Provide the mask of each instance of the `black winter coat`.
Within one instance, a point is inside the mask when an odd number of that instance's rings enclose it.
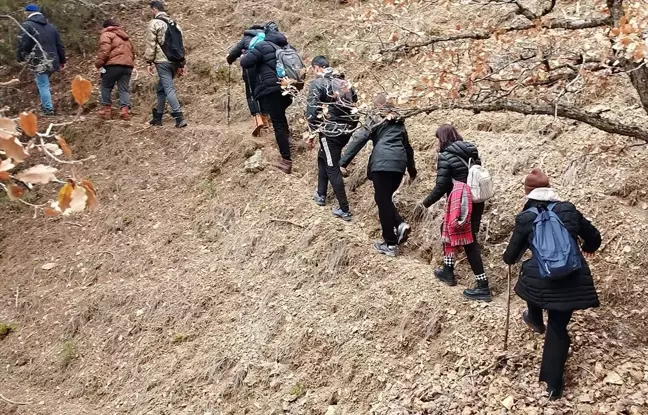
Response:
[[[368,116],[363,125],[353,135],[339,163],[341,167],[346,167],[370,139],[373,143],[373,149],[367,167],[367,177],[371,180],[371,172],[394,172],[403,173],[407,170],[411,178],[416,177],[417,173],[415,166],[414,154],[408,138],[408,134],[402,119],[386,120],[379,116]]]
[[[256,69],[257,82],[254,93],[255,99],[274,93],[281,91],[280,81],[276,73],[276,50],[270,42],[280,47],[284,47],[288,45],[285,35],[276,31],[269,31],[266,35],[264,41],[258,43],[241,58],[241,67],[245,69]]]
[[[243,37],[230,51],[227,57],[227,61],[229,65],[233,64],[238,58],[246,52],[249,48],[250,43],[255,36],[260,33],[264,31],[263,26],[258,25],[254,25],[244,31]]]
[[[329,138],[334,140],[339,137],[348,139],[358,123],[358,116],[351,113],[357,101],[357,95],[355,89],[350,88],[350,98],[349,102],[343,102],[334,96],[333,87],[334,78],[343,78],[342,76],[334,75],[332,70],[328,69],[311,82],[308,94],[306,113],[305,115],[311,129],[314,130],[319,129],[322,134]],[[323,105],[327,105],[327,110],[325,114],[323,112]]]
[[[474,164],[481,165],[477,148],[474,144],[464,141],[458,141],[450,145],[438,154],[436,183],[433,189],[423,202],[425,207],[429,207],[440,200],[445,195],[449,195],[453,187],[453,180],[466,183],[469,171],[467,164],[471,158]]]
[[[64,45],[62,44],[59,32],[53,25],[49,24],[42,14],[33,14],[23,23],[22,27],[40,43],[46,55],[45,57],[36,43],[32,38],[23,31],[19,40],[17,52],[17,62],[25,62],[35,71],[39,73],[49,73],[61,71],[60,65],[66,63],[66,58]]]
[[[566,311],[585,309],[599,306],[599,301],[590,270],[584,257],[582,259],[583,267],[569,276],[559,280],[541,278],[536,259],[532,257],[523,263],[518,281],[515,287],[516,293],[523,299],[534,305],[547,310]],[[558,202],[553,210],[576,241],[582,240],[581,249],[585,252],[592,253],[599,249],[601,242],[601,236],[599,232],[576,208],[571,202]],[[533,237],[533,227],[536,214],[525,210],[534,207],[545,208],[549,202],[534,200],[529,200],[526,204],[523,212],[517,215],[514,231],[503,257],[505,263],[511,265],[519,260],[531,244]]]

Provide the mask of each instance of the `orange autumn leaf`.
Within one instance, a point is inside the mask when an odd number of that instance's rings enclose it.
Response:
[[[17,186],[12,183],[10,183],[7,188],[7,193],[10,200],[14,200],[14,201],[19,199],[24,195],[25,191],[23,188]]]
[[[90,81],[78,75],[72,80],[72,94],[76,102],[81,106],[85,105],[91,97],[92,85]]]
[[[99,209],[99,204],[98,200],[96,196],[96,191],[93,184],[89,180],[83,179],[81,186],[86,190],[87,198],[86,206],[89,211],[95,211]]]
[[[22,162],[29,155],[24,148],[22,144],[16,137],[12,137],[6,138],[0,137],[0,150],[3,150],[5,152],[6,156],[18,162]]]
[[[60,211],[65,212],[70,207],[71,201],[71,196],[73,191],[76,186],[74,181],[70,180],[60,189],[58,197],[58,204]]]
[[[610,30],[610,36],[615,37],[619,35],[621,31],[620,30],[619,28],[614,28]]]
[[[57,135],[55,137],[59,145],[63,152],[65,156],[71,156],[72,152],[68,146],[66,141],[63,136]]]
[[[37,133],[38,129],[37,124],[37,119],[36,115],[32,112],[26,113],[28,112],[22,112],[19,117],[19,123],[25,135],[30,137],[34,137]]]
[[[56,211],[56,210],[49,207],[43,208],[44,216],[49,217],[55,217],[60,215],[60,212]]]
[[[0,180],[5,181],[9,180],[10,179],[10,175],[9,172],[5,171],[0,171]]]

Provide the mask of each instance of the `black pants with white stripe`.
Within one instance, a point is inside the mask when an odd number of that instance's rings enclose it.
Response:
[[[319,195],[325,197],[327,193],[328,183],[330,182],[339,204],[340,208],[345,212],[349,212],[349,205],[339,164],[341,157],[343,147],[349,142],[350,135],[337,136],[333,138],[320,134],[320,149],[318,153],[318,182],[317,191]]]

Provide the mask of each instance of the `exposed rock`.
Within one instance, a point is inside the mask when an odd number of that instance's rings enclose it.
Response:
[[[257,149],[254,154],[246,160],[245,165],[245,171],[249,173],[256,173],[262,171],[265,167],[265,161],[263,158],[262,151]]]

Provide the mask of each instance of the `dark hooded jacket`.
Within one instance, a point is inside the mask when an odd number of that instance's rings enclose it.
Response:
[[[458,141],[451,144],[438,154],[436,183],[433,189],[423,202],[425,207],[429,207],[441,199],[444,195],[448,195],[452,190],[454,180],[466,183],[469,171],[467,165],[471,159],[474,164],[481,165],[478,151],[475,145],[469,142],[463,141]]]
[[[346,94],[346,98],[337,98],[335,92],[335,82],[343,82],[344,76],[335,74],[332,68],[326,68],[326,70],[311,82],[307,100],[307,106],[305,115],[311,130],[318,130],[328,138],[335,140],[337,137],[348,138],[358,124],[358,116],[352,113],[357,101],[357,95],[355,90],[352,86]],[[326,107],[326,112],[323,111],[325,105]]]
[[[558,280],[541,278],[536,259],[532,257],[522,263],[519,279],[515,287],[516,293],[524,300],[534,305],[547,310],[566,311],[585,309],[599,306],[599,301],[590,270],[585,258],[581,258],[583,266],[569,276]],[[577,209],[571,202],[558,202],[553,210],[557,215],[573,238],[577,241],[582,241],[581,248],[584,252],[592,253],[598,250],[601,244],[601,236],[599,232]],[[541,209],[546,208],[550,202],[530,199],[526,204],[523,211],[517,215],[514,231],[503,257],[505,263],[511,265],[517,262],[531,245],[534,234],[534,221],[537,215],[525,210],[535,207]]]
[[[407,132],[403,119],[388,120],[378,115],[368,116],[364,123],[353,135],[340,161],[340,166],[346,167],[370,139],[373,143],[373,149],[367,167],[367,177],[371,180],[373,172],[394,172],[403,173],[407,170],[411,178],[416,177],[417,172],[415,166],[414,153],[409,141]]]
[[[35,71],[41,73],[59,72],[61,65],[66,63],[66,58],[64,45],[62,44],[59,32],[53,25],[49,24],[42,14],[37,13],[30,16],[22,25],[23,29],[33,36],[40,44],[46,56],[45,56],[32,37],[23,31],[20,38],[17,51],[17,62],[25,62]]]
[[[281,91],[280,81],[276,73],[276,49],[273,44],[281,48],[287,46],[288,42],[284,34],[271,30],[266,33],[264,41],[258,43],[241,58],[241,67],[244,69],[256,69],[257,82],[255,88],[254,95],[256,99],[274,93]]]
[[[233,64],[233,63],[247,51],[248,51],[250,43],[255,36],[260,33],[264,31],[264,27],[259,25],[254,25],[249,28],[245,30],[242,38],[230,51],[227,57],[227,61],[229,65]]]

